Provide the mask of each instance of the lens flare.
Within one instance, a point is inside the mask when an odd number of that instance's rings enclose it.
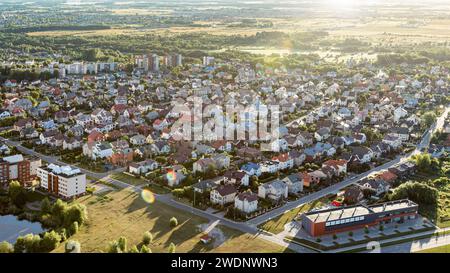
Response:
[[[141,191],[141,196],[144,201],[150,204],[154,203],[155,202],[155,198],[154,193],[149,190],[145,189]]]
[[[166,177],[169,182],[174,182],[176,179],[176,172],[172,170],[171,170],[167,172]]]

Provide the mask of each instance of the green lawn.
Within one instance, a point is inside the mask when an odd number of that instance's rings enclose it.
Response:
[[[311,210],[311,209],[325,205],[325,201],[326,202],[330,200],[327,198],[324,198],[317,200],[294,209],[287,212],[258,226],[260,228],[267,231],[272,233],[277,234],[284,231],[284,225],[293,220],[298,214],[306,212]]]
[[[141,178],[137,178],[131,175],[129,175],[125,173],[117,173],[119,174],[114,174],[110,176],[112,178],[123,182],[131,185],[138,186],[148,183],[147,181]]]
[[[151,183],[144,187],[144,188],[149,190],[157,194],[166,194],[171,192],[172,191],[158,184],[152,183]]]
[[[445,246],[435,247],[437,248],[432,248],[416,252],[417,253],[450,253],[450,245],[443,245]]]

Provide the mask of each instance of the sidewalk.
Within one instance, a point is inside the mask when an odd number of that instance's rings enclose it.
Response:
[[[418,233],[402,236],[384,240],[377,240],[379,241],[374,240],[373,242],[380,244],[381,248],[382,251],[383,247],[383,244],[390,243],[388,244],[392,243],[393,245],[397,245],[396,242],[398,242],[398,244],[406,243],[410,243],[411,245],[414,241],[414,238],[419,238],[416,240],[423,240],[425,239],[419,237],[430,235],[430,238],[425,238],[426,239],[430,239],[434,238],[433,234],[440,232],[449,231],[450,229],[450,228],[446,228],[444,229],[437,229]],[[361,244],[349,247],[342,248],[334,250],[326,251],[323,252],[326,253],[345,252],[349,251],[356,250],[363,248],[366,248],[366,251],[362,250],[356,252],[370,252],[371,248],[367,249],[368,243],[364,243],[366,244]],[[443,237],[449,237],[450,235],[450,234],[446,234],[445,236],[440,235]],[[412,240],[408,242],[403,241],[408,239]]]

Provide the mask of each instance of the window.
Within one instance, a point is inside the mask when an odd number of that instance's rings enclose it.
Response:
[[[330,222],[326,222],[325,226],[330,226],[331,223]]]
[[[350,219],[345,219],[345,223],[349,223],[350,221]]]

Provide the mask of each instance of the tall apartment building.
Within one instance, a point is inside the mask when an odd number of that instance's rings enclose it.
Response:
[[[158,55],[154,54],[150,55],[140,55],[135,57],[135,64],[136,64],[138,68],[144,69],[144,71],[159,71],[160,65],[160,60]]]
[[[37,175],[37,170],[41,165],[41,159],[33,157],[31,158],[25,158],[20,154],[6,157],[0,159],[0,183],[5,184],[11,181],[16,180],[21,183],[22,186],[30,186],[32,181]]]
[[[206,66],[210,66],[214,64],[215,60],[215,58],[210,56],[204,56],[203,59],[203,65]]]
[[[38,168],[38,176],[40,179],[40,186],[45,189],[50,193],[67,199],[77,197],[85,194],[86,190],[86,174],[82,173],[79,169],[74,169],[69,166],[59,166],[54,164],[50,164],[50,165],[43,167]]]
[[[169,67],[178,66],[182,66],[182,55],[180,54],[169,54],[165,56],[164,55],[163,61],[165,66]]]

